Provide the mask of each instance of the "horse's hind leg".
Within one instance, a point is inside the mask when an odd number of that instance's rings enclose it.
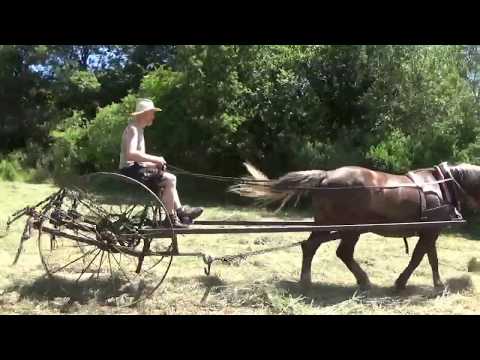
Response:
[[[434,247],[438,234],[426,233],[428,234],[423,233],[420,237],[415,248],[410,261],[408,265],[395,282],[395,286],[397,290],[401,290],[405,288],[407,282],[413,272],[418,266],[426,253],[432,249],[432,245]],[[431,260],[435,260],[436,256],[436,251]],[[437,267],[437,274],[438,272],[438,259],[436,263]],[[434,268],[432,265],[432,271],[435,271]]]
[[[361,290],[366,290],[370,288],[371,284],[367,275],[365,272],[355,260],[354,257],[354,252],[355,246],[359,239],[360,234],[344,234],[340,243],[337,249],[336,254],[353,274],[354,275]]]
[[[303,287],[308,288],[311,284],[311,266],[312,260],[319,246],[324,242],[328,241],[329,238],[326,235],[330,233],[312,232],[307,240],[301,244],[302,252],[303,255],[302,260],[302,265],[300,282]]]
[[[444,284],[442,282],[440,278],[438,267],[438,259],[437,254],[436,241],[438,237],[438,234],[437,236],[432,242],[429,249],[427,251],[428,258],[432,271],[433,281],[434,287],[438,289],[442,289],[444,288]]]

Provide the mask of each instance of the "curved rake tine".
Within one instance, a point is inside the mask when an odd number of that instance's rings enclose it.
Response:
[[[38,234],[37,243],[38,249],[40,256],[42,264],[48,275],[51,276],[52,274],[47,265],[41,248],[41,240],[43,233],[43,221],[41,221],[38,228]]]
[[[111,204],[108,208],[108,212],[109,216],[114,216],[118,215],[114,212],[114,206],[112,205]]]
[[[125,259],[123,260],[127,259],[129,263],[130,264],[134,266],[135,268],[136,264],[132,258],[132,257],[127,255],[126,257],[125,255],[123,259]],[[122,260],[121,256],[121,252],[119,252],[120,254],[120,261]],[[113,257],[113,254],[112,255]]]
[[[93,209],[94,208],[82,200],[79,200],[80,204],[81,203],[91,211],[97,215],[99,217],[104,217],[109,215],[105,210],[101,208]],[[103,214],[100,214],[100,212],[103,212]]]
[[[128,307],[132,307],[138,303],[148,298],[153,295],[154,292],[161,286],[167,275],[171,266],[173,260],[173,256],[170,256],[170,260],[168,264],[167,268],[158,284],[146,295],[142,298],[140,298],[136,300],[132,303],[128,305]]]
[[[137,206],[139,204],[133,204],[130,209],[129,209],[125,212],[126,216],[130,216],[134,210]]]
[[[136,206],[135,205],[129,206],[125,204],[121,204],[120,207],[120,211],[122,216],[123,215],[125,216],[132,206]]]
[[[149,268],[145,270],[144,271],[150,274],[153,269],[164,260],[165,256],[162,256],[156,263]]]
[[[88,204],[84,201],[83,200],[79,200],[79,203],[84,205],[88,210],[94,213],[98,216],[103,216],[100,214],[95,210]]]
[[[117,205],[119,209],[120,213],[121,216],[127,214],[125,213],[129,210],[129,206],[126,204],[122,204],[124,203]]]
[[[75,282],[76,286],[77,285],[80,279],[83,275],[90,267],[90,266],[93,262],[98,256],[102,250],[100,248],[91,261],[89,263],[82,271],[80,275]]]
[[[159,259],[156,263],[146,270],[144,270],[145,272],[150,273],[150,271],[154,269],[159,264],[164,260],[165,256],[161,256],[160,261]],[[171,251],[171,246],[172,248],[171,244],[167,249],[166,251]]]

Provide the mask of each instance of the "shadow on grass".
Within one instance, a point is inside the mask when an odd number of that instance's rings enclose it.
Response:
[[[227,283],[224,281],[219,277],[215,275],[211,275],[209,276],[197,276],[196,279],[200,283],[205,286],[205,291],[200,302],[202,305],[206,302],[209,295],[213,287],[215,289],[219,287],[224,287]]]
[[[145,283],[138,283],[134,284],[123,281],[118,278],[96,279],[91,279],[80,281],[77,284],[75,281],[61,278],[57,279],[52,279],[47,276],[43,276],[36,279],[31,283],[16,283],[4,291],[9,292],[16,292],[20,295],[18,301],[25,299],[40,301],[50,301],[59,298],[70,298],[65,305],[77,302],[83,305],[93,301],[100,305],[119,305],[114,299],[122,297],[128,297],[133,301],[139,299],[145,289]]]
[[[416,303],[421,303],[442,296],[450,294],[463,293],[473,290],[473,284],[469,275],[456,278],[451,278],[446,281],[445,289],[436,289],[430,286],[407,285],[406,290],[398,291],[393,287],[372,285],[371,289],[367,291],[359,291],[357,286],[347,286],[330,283],[315,283],[311,285],[309,289],[304,289],[298,282],[282,280],[274,284],[277,289],[293,297],[303,297],[303,301],[307,304],[322,307],[335,305],[354,298],[358,299],[359,302],[366,302],[396,305],[403,302]]]

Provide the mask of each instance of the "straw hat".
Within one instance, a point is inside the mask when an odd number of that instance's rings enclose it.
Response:
[[[135,116],[151,110],[158,111],[163,111],[159,108],[156,108],[154,105],[152,100],[148,99],[138,99],[136,104],[136,108],[135,112],[131,113],[131,115]]]

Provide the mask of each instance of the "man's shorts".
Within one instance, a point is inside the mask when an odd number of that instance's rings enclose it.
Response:
[[[134,163],[134,165],[120,169],[121,174],[136,180],[147,186],[151,190],[158,195],[162,186],[163,178],[163,172],[156,168],[149,168],[141,166],[137,163]]]

